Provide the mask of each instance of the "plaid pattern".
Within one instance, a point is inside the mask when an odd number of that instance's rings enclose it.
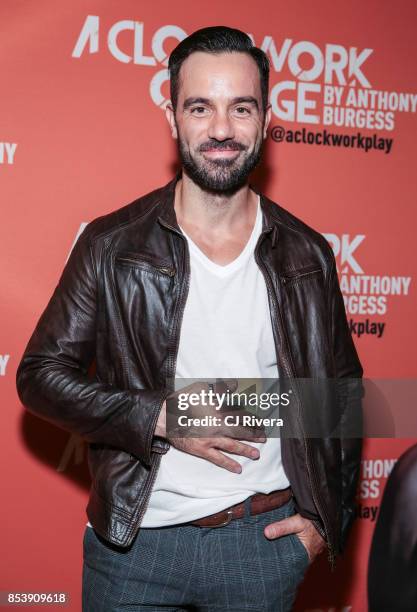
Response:
[[[308,555],[300,540],[293,534],[273,540],[266,539],[262,532],[266,525],[294,514],[293,499],[280,508],[254,516],[249,515],[247,502],[245,517],[230,522],[227,526],[212,528],[187,525],[140,529],[130,549],[121,549],[108,543],[90,527],[86,527],[83,541],[82,612],[172,612],[177,611],[210,612],[220,611],[227,612],[286,612],[292,609],[298,587],[308,566]]]

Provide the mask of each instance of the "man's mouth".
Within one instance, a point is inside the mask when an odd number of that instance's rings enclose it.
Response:
[[[236,157],[240,154],[240,150],[232,149],[216,149],[212,148],[214,149],[209,149],[202,152],[205,157],[214,158],[232,158]]]
[[[200,147],[200,151],[206,158],[211,159],[233,159],[238,157],[241,151],[245,149],[244,145],[236,141],[222,142],[224,143],[216,142],[209,142],[203,143]]]

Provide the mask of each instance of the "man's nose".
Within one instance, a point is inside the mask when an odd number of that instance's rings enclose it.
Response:
[[[209,138],[212,138],[220,141],[232,138],[234,137],[234,129],[232,120],[227,112],[215,112],[212,117],[209,125],[208,134]]]

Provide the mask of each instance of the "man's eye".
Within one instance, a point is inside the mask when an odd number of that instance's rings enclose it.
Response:
[[[248,108],[244,107],[236,107],[236,110],[238,114],[250,114],[250,110]]]
[[[201,107],[195,107],[191,109],[191,113],[198,114],[203,114],[205,111],[206,110],[205,107]]]

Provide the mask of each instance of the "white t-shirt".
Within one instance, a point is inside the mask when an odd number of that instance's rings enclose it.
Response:
[[[249,241],[236,259],[224,266],[215,263],[207,257],[183,230],[189,246],[191,273],[189,292],[184,311],[177,360],[176,379],[221,378],[279,378],[265,279],[254,258],[254,250],[262,228],[262,214],[259,198],[256,219]],[[280,438],[268,437],[265,443],[245,442],[260,449],[260,459],[254,460],[235,454],[229,455],[243,466],[241,474],[233,473],[206,460],[179,450],[172,446],[163,455],[146,510],[140,527],[157,527],[187,522],[222,510],[258,492],[267,493],[290,486],[282,465]]]
[[[190,253],[191,275],[189,293],[184,311],[175,378],[278,378],[278,373],[267,293],[264,278],[254,259],[254,249],[262,229],[262,213],[258,198],[256,221],[248,242],[238,257],[226,266],[218,265],[208,258],[181,228],[187,239]],[[241,501],[257,492],[265,493],[290,486],[281,463],[280,439],[272,436],[264,443],[246,442],[260,449],[260,459],[254,460],[235,454],[229,455],[243,466],[240,474],[233,473],[202,458],[181,451],[172,446],[163,456],[141,527],[155,527],[185,522],[214,513]]]

